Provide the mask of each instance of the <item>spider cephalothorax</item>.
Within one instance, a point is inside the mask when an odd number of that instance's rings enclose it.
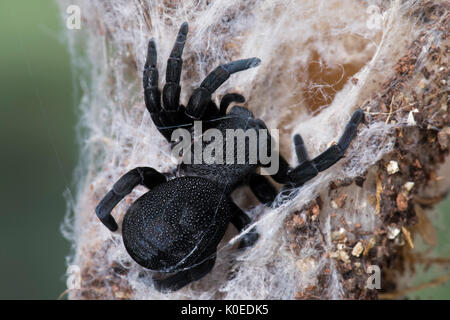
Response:
[[[112,231],[116,231],[118,226],[111,214],[112,209],[140,183],[150,190],[134,202],[125,215],[122,225],[122,234],[125,247],[132,258],[144,268],[171,274],[165,279],[154,279],[156,289],[163,291],[177,290],[193,281],[198,280],[211,271],[215,263],[217,247],[222,238],[229,223],[233,224],[240,233],[252,220],[231,200],[230,193],[240,185],[248,185],[259,201],[269,205],[276,199],[277,191],[266,177],[257,173],[258,167],[268,167],[258,157],[255,162],[249,161],[250,141],[245,139],[244,162],[224,163],[182,163],[178,168],[176,176],[161,173],[150,167],[138,167],[128,172],[118,180],[97,206],[96,213],[104,225]],[[227,108],[231,102],[244,102],[243,96],[236,94],[227,94],[222,98],[219,109],[211,99],[212,93],[234,73],[258,66],[261,60],[255,58],[239,60],[219,66],[204,79],[199,88],[194,90],[186,107],[179,104],[182,63],[181,58],[189,26],[185,22],[181,27],[167,64],[166,83],[163,90],[162,101],[158,85],[157,54],[154,39],[150,40],[143,76],[145,103],[153,121],[161,134],[174,146],[172,135],[177,128],[192,129],[195,121],[201,121],[204,130],[214,128],[226,138],[227,129],[247,131],[254,130],[258,147],[265,144],[272,153],[273,146],[270,134],[260,135],[267,129],[263,121],[255,118],[249,110],[240,106],[234,106],[227,114]],[[298,187],[341,159],[356,133],[357,127],[363,119],[363,111],[356,110],[339,141],[314,159],[309,159],[300,135],[294,135],[294,144],[299,163],[297,167],[291,169],[283,157],[277,154],[277,171],[270,175],[275,181],[288,187]],[[239,248],[251,246],[258,238],[257,230],[253,229],[242,237]],[[242,150],[234,146],[234,161]],[[202,150],[208,146],[207,142],[202,144]]]

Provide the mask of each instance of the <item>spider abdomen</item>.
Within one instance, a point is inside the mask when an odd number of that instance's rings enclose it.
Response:
[[[123,221],[123,238],[126,249],[132,258],[141,265],[152,270],[166,272],[172,272],[191,266],[207,250],[218,245],[231,218],[231,209],[227,195],[222,191],[218,185],[207,179],[200,177],[179,177],[159,185],[136,200],[128,210]]]

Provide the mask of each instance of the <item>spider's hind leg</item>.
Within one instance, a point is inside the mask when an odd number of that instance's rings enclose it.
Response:
[[[352,116],[337,144],[332,146],[312,160],[309,160],[303,141],[300,135],[294,136],[294,141],[296,153],[299,161],[299,165],[288,172],[289,184],[292,184],[296,186],[300,186],[317,175],[318,173],[327,169],[344,157],[345,152],[348,148],[351,142],[356,135],[357,127],[364,119],[364,113],[362,110],[358,109]]]

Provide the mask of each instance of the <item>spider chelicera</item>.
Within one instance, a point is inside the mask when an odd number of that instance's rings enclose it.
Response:
[[[218,163],[180,164],[175,173],[161,173],[150,167],[138,167],[128,172],[118,180],[97,206],[96,213],[103,224],[112,231],[116,231],[118,226],[110,211],[139,184],[150,190],[132,204],[125,214],[122,225],[122,236],[126,250],[137,263],[145,268],[167,274],[163,279],[154,279],[155,288],[164,292],[177,290],[188,284],[201,278],[211,271],[215,263],[217,247],[230,223],[241,233],[251,222],[251,218],[233,202],[230,195],[238,186],[248,185],[259,201],[270,206],[279,193],[267,177],[257,173],[258,168],[268,166],[259,161],[250,164],[247,153],[244,164],[222,164]],[[260,60],[256,58],[234,61],[220,66],[210,73],[193,92],[186,107],[180,104],[180,79],[182,67],[182,54],[188,30],[188,24],[183,22],[167,63],[166,82],[163,90],[162,99],[158,85],[157,55],[155,41],[151,39],[148,45],[148,53],[143,74],[145,103],[153,121],[159,131],[173,147],[172,134],[179,127],[192,129],[194,121],[202,121],[203,129],[214,128],[223,133],[228,129],[257,130],[266,129],[264,122],[255,118],[249,110],[241,106],[233,106],[227,114],[227,108],[233,102],[245,102],[241,94],[225,94],[218,108],[212,100],[212,93],[233,74],[259,65]],[[357,110],[352,116],[339,141],[314,159],[309,160],[301,135],[294,135],[294,144],[299,165],[293,169],[281,155],[277,155],[279,163],[278,171],[271,175],[272,179],[288,188],[297,188],[342,158],[364,117],[362,110]],[[239,248],[249,247],[257,241],[258,237],[255,227],[241,238]],[[264,138],[271,149],[273,139],[269,135]]]

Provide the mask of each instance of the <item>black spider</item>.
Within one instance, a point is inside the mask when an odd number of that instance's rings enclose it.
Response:
[[[161,291],[173,291],[201,278],[212,270],[216,257],[216,250],[230,222],[241,232],[252,220],[231,199],[230,194],[237,186],[247,184],[261,202],[270,205],[277,196],[277,191],[267,178],[257,173],[258,167],[268,167],[260,161],[253,165],[248,161],[248,141],[246,141],[245,164],[182,164],[178,166],[175,178],[149,167],[138,167],[128,172],[118,180],[97,206],[96,213],[103,224],[113,232],[119,227],[111,214],[112,209],[140,183],[150,190],[134,202],[127,211],[122,224],[122,234],[125,247],[132,258],[143,267],[164,273],[171,273],[164,279],[154,279],[155,287]],[[211,99],[211,95],[232,74],[258,65],[260,60],[256,58],[240,60],[222,65],[209,74],[191,96],[186,108],[179,104],[182,63],[182,54],[189,26],[185,22],[180,28],[177,39],[168,61],[162,104],[158,84],[157,58],[155,42],[151,39],[148,46],[148,54],[143,74],[143,82],[146,106],[154,123],[170,144],[173,131],[181,127],[192,128],[194,121],[202,121],[203,129],[215,128],[224,134],[226,129],[266,129],[264,122],[255,118],[249,110],[240,106],[235,106],[226,114],[227,107],[232,102],[243,102],[244,98],[238,94],[225,94],[218,109]],[[314,159],[310,160],[300,135],[294,135],[295,150],[300,164],[292,169],[283,157],[278,154],[279,170],[271,176],[277,182],[289,188],[300,186],[341,159],[356,133],[357,127],[363,119],[363,111],[356,110],[339,141]],[[251,246],[259,236],[254,228],[242,237],[239,248]],[[269,134],[266,142],[272,149],[272,140]]]

